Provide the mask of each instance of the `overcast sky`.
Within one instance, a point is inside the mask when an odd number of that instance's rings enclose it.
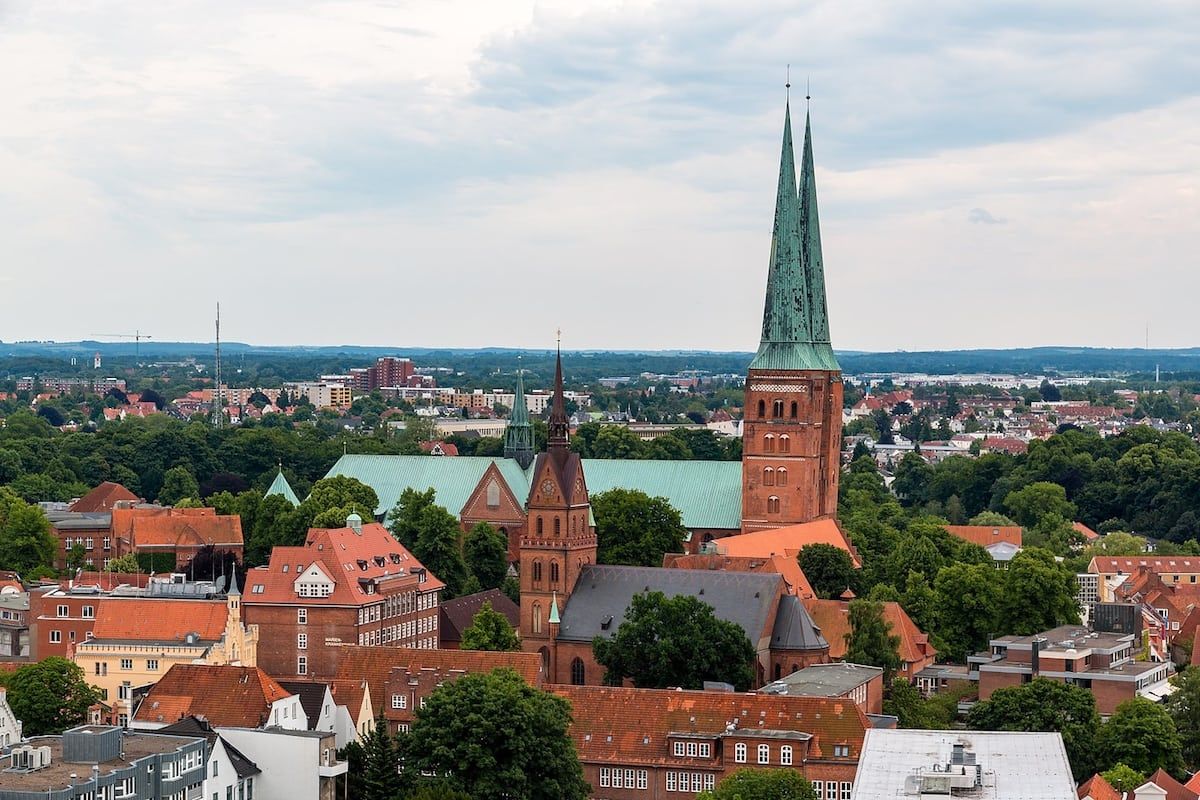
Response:
[[[404,2],[0,0],[0,339],[68,339],[140,329],[160,340],[211,340],[214,302],[222,301],[224,338],[255,343],[546,347],[561,326],[564,347],[755,349],[760,328],[784,101],[784,64],[791,63],[793,110],[802,115],[805,78],[809,77],[833,344],[841,349],[940,349],[1040,345],[1142,346],[1149,323],[1151,346],[1198,346],[1200,283],[1200,26],[1194,2],[981,2],[922,0],[799,2],[620,2],[501,0]]]

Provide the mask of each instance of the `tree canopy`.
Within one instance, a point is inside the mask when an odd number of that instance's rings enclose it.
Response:
[[[722,779],[713,790],[698,794],[696,800],[819,800],[810,782],[798,772],[790,769],[764,769],[740,768]]]
[[[463,650],[506,651],[516,651],[520,649],[520,640],[508,619],[502,614],[494,610],[490,602],[484,602],[474,617],[471,624],[462,634],[461,646]]]
[[[841,595],[846,589],[858,586],[858,577],[851,557],[845,550],[825,543],[815,543],[802,548],[798,556],[798,562],[814,591],[823,598],[835,598]]]
[[[668,599],[662,592],[646,592],[635,595],[623,621],[611,639],[597,637],[592,644],[597,663],[606,668],[605,681],[611,685],[619,685],[625,679],[631,679],[638,688],[669,688],[701,689],[704,681],[723,681],[731,684],[739,691],[747,691],[753,680],[752,664],[756,653],[742,628],[734,623],[717,618],[712,606],[690,595],[681,595]]]
[[[891,625],[885,617],[883,604],[867,599],[854,599],[849,604],[849,619],[851,630],[846,636],[846,652],[844,660],[850,663],[863,664],[883,668],[885,672],[885,682],[890,681],[892,675],[902,664],[898,651],[900,637],[891,633]]]
[[[28,736],[60,733],[64,730],[82,723],[86,720],[89,707],[100,700],[99,692],[88,684],[81,668],[67,659],[53,656],[18,668],[8,681],[8,700],[14,715],[24,723],[24,733]]]
[[[1135,697],[1117,706],[1115,712],[1100,729],[1097,743],[1103,762],[1108,764],[1123,763],[1138,772],[1148,775],[1161,768],[1176,777],[1186,777],[1181,741],[1169,712],[1163,706],[1141,697]]]
[[[662,567],[664,553],[680,552],[687,530],[682,522],[680,513],[664,497],[651,497],[642,491],[617,488],[592,496],[591,501],[596,523],[599,563]]]

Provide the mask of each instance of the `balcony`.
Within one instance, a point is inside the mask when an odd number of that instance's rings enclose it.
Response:
[[[331,778],[346,774],[348,770],[348,762],[344,761],[334,761],[329,764],[320,764],[318,768],[318,773],[321,778]]]

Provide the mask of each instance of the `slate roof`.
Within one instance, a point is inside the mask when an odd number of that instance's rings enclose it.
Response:
[[[715,545],[717,552],[723,555],[768,557],[774,555],[796,556],[803,547],[819,543],[832,545],[846,551],[851,557],[855,567],[861,567],[861,560],[846,536],[835,521],[828,517],[809,522],[730,536],[716,540]]]
[[[439,631],[441,642],[461,642],[462,634],[473,622],[475,616],[484,604],[490,602],[493,610],[504,615],[515,630],[520,628],[520,611],[518,606],[498,588],[444,601],[439,606]]]
[[[811,736],[810,757],[851,764],[858,760],[869,723],[858,705],[848,700],[810,697],[792,697],[747,693],[638,689],[623,687],[553,686],[550,690],[571,702],[573,720],[570,731],[582,761],[592,762],[651,765],[673,763],[667,746],[670,733],[711,734],[714,739],[726,734],[728,723],[736,719],[738,727],[727,735],[746,736],[760,730],[765,736],[775,732],[795,732]],[[834,758],[833,745],[848,745],[849,756]]]
[[[780,650],[823,650],[828,648],[829,644],[823,636],[804,606],[800,598],[790,595],[785,595],[780,600],[772,633],[770,648]]]
[[[272,703],[292,695],[258,667],[220,666],[189,664],[176,664],[152,687],[135,713],[134,719],[145,722],[174,722],[187,716],[201,716],[215,727],[260,727],[268,722]]]
[[[677,554],[669,553],[664,555],[663,567],[672,569],[713,570],[736,572],[771,573],[781,574],[785,582],[787,593],[802,598],[815,598],[815,593],[794,556],[776,555],[768,557],[732,556],[711,553],[689,554]]]
[[[138,503],[140,499],[124,486],[118,483],[106,481],[100,484],[82,497],[77,500],[69,507],[69,511],[76,512],[109,512],[119,502],[124,501]]]
[[[300,703],[308,718],[308,730],[315,730],[321,714],[324,703],[327,688],[327,684],[321,682],[293,680],[294,681],[278,681],[285,690],[299,698]]]
[[[717,617],[740,625],[755,648],[774,626],[774,620],[768,619],[783,578],[775,574],[765,574],[682,570],[642,567],[588,564],[584,566],[563,611],[558,639],[566,641],[590,642],[597,636],[611,637],[620,625],[634,595],[648,591],[660,591],[669,598],[689,594],[712,606]]]
[[[172,724],[154,731],[157,735],[172,735],[205,738],[210,756],[218,739],[220,740],[238,776],[244,778],[261,774],[260,768],[227,740],[220,736],[207,721],[190,715]]]

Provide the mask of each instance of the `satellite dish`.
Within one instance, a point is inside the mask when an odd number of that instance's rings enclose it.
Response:
[[[220,593],[224,591],[226,583],[226,575],[221,575],[217,577],[215,582],[216,592]]]

